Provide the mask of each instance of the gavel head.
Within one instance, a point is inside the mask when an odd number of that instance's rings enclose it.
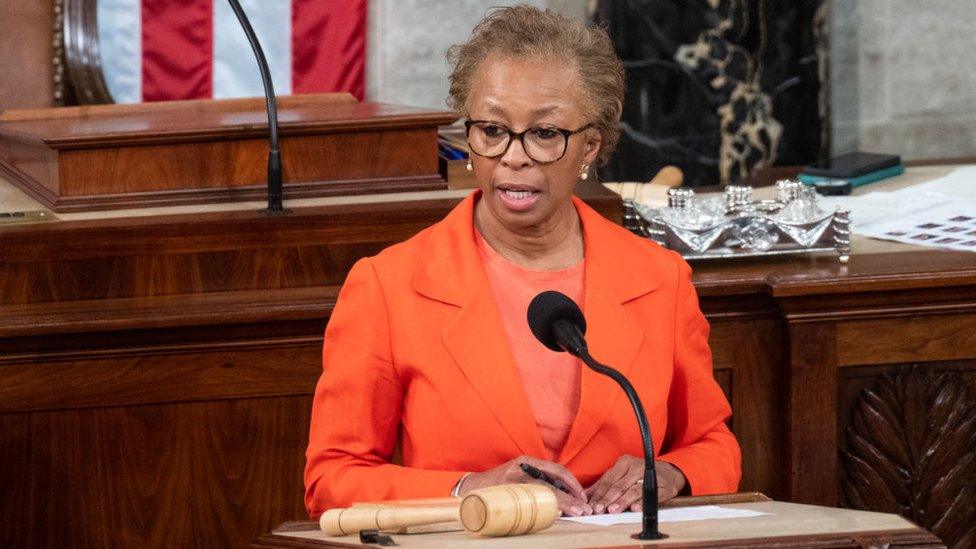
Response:
[[[551,526],[558,516],[558,507],[556,498],[551,489],[545,486],[533,484],[511,484],[488,487],[471,491],[462,500],[459,510],[460,521],[467,531],[486,536],[507,536],[533,533]]]

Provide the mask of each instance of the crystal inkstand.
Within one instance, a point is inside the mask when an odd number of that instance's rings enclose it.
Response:
[[[816,190],[798,181],[781,180],[776,183],[777,196],[775,200],[753,200],[753,187],[732,185],[726,187],[723,195],[699,198],[692,189],[674,188],[668,190],[668,203],[666,207],[656,208],[628,199],[623,200],[624,226],[637,234],[648,238],[667,248],[678,251],[687,259],[770,256],[803,253],[836,252],[841,263],[847,263],[851,254],[849,210],[839,208],[833,213],[825,212],[818,207]]]

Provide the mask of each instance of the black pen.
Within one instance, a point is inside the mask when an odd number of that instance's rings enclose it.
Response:
[[[559,480],[551,477],[539,469],[525,462],[519,464],[520,468],[529,476],[547,483],[556,488],[564,492],[569,493],[569,491],[565,485]]]

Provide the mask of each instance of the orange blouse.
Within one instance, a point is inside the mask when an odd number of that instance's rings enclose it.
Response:
[[[541,344],[533,335],[527,321],[528,305],[537,294],[547,290],[558,291],[569,297],[582,308],[584,284],[584,260],[567,269],[552,271],[541,271],[525,269],[508,260],[492,248],[479,233],[475,231],[480,254],[518,372],[542,440],[549,454],[548,459],[553,460],[558,454],[568,435],[579,406],[581,361],[567,353],[556,353]]]

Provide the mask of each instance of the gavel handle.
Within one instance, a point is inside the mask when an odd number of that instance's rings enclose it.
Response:
[[[411,526],[418,526],[458,520],[458,507],[448,507],[422,508],[355,507],[331,509],[322,514],[320,521],[320,526],[323,532],[331,536],[338,536],[354,534],[366,529],[391,530]]]

